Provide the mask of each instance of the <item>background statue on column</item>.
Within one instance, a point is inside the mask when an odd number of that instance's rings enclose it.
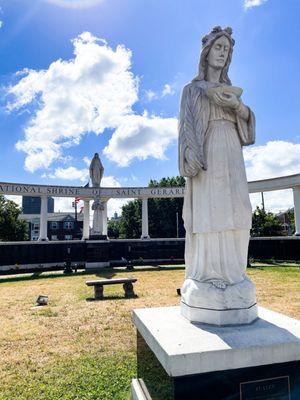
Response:
[[[256,293],[254,285],[246,275],[247,257],[252,214],[242,150],[242,146],[253,144],[255,139],[255,118],[253,113],[241,100],[242,89],[232,86],[228,76],[228,72],[233,52],[234,41],[231,28],[216,27],[203,38],[198,75],[183,89],[180,112],[179,129],[179,166],[180,174],[186,177],[186,186],[183,211],[183,216],[186,232],[186,246],[185,250],[186,278],[181,291],[182,295],[181,306],[182,314],[190,320],[218,325],[250,323],[257,318]]]
[[[97,152],[95,154],[91,162],[89,170],[90,174],[90,178],[92,182],[92,186],[95,187],[100,187],[101,182],[104,172],[104,168]]]
[[[100,238],[103,234],[104,227],[104,223],[103,219],[107,217],[104,214],[105,207],[104,206],[100,199],[100,192],[95,198],[92,207],[93,212],[94,210],[93,219],[93,223],[92,234],[91,238]],[[89,170],[90,174],[90,178],[92,182],[92,187],[100,188],[101,181],[104,173],[104,168],[102,164],[98,153],[95,154],[91,162]]]

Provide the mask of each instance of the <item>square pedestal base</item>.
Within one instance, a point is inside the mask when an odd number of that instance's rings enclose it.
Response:
[[[204,321],[208,324],[219,326],[226,326],[233,325],[233,321],[237,321],[235,325],[240,325],[247,324],[251,323],[257,319],[257,306],[255,303],[253,306],[246,309],[224,310],[211,310],[198,308],[189,306],[182,302],[181,305],[181,314],[191,322],[196,321]]]
[[[133,319],[138,331],[137,355],[138,359],[138,379],[132,383],[132,399],[137,400],[271,400],[300,400],[300,322],[296,320],[259,307],[259,319],[250,325],[233,327],[219,327],[191,323],[181,316],[179,307],[134,310]]]

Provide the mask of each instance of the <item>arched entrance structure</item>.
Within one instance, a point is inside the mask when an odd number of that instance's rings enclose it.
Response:
[[[107,202],[112,198],[133,198],[142,199],[142,232],[141,239],[149,238],[148,225],[148,198],[176,198],[184,196],[184,187],[120,187],[112,188],[100,187],[96,188],[90,187],[67,186],[42,185],[19,183],[0,182],[0,194],[6,195],[37,196],[41,198],[40,233],[39,240],[47,240],[47,199],[49,196],[54,197],[80,197],[84,202],[84,210],[83,239],[89,239],[90,202],[96,198],[100,198],[104,205],[103,219],[103,234],[107,235]],[[262,180],[248,182],[249,192],[254,193],[279,190],[288,189],[293,189],[296,235],[300,235],[300,174],[293,175]]]

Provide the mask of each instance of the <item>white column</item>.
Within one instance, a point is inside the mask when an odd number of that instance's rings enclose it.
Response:
[[[107,204],[108,200],[107,200],[103,202],[104,206],[103,215],[103,235],[106,235],[107,237],[107,224],[108,226],[107,221]]]
[[[38,240],[40,241],[44,241],[48,240],[47,233],[47,216],[48,200],[47,196],[41,196],[41,202],[40,221],[40,225],[39,236]]]
[[[90,200],[84,200],[84,207],[83,212],[84,210],[83,227],[83,233],[82,240],[84,240],[89,239],[90,231]]]
[[[293,188],[294,207],[295,228],[295,235],[299,236],[300,234],[300,186],[297,186]]]
[[[142,232],[141,239],[148,239],[150,238],[148,230],[148,198],[143,198],[142,201]]]

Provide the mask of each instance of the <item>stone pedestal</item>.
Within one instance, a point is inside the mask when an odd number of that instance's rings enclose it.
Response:
[[[230,325],[237,325],[248,324],[254,321],[257,317],[256,291],[255,286],[247,276],[242,282],[231,285],[224,285],[224,287],[216,287],[213,283],[200,282],[190,279],[186,279],[181,289],[181,311],[182,315],[192,322],[200,322],[219,326]]]
[[[111,243],[107,240],[101,240],[103,241],[98,240],[92,241],[94,240],[86,241],[86,262],[85,267],[86,271],[92,271],[94,272],[103,268],[110,266],[110,261]]]
[[[220,327],[190,322],[181,315],[180,307],[169,307],[134,310],[133,320],[138,332],[137,352],[138,364],[138,377],[132,383],[132,399],[137,400],[272,400],[300,400],[300,321],[285,316],[259,307],[258,319],[250,325]]]
[[[101,202],[100,198],[96,198],[93,203],[92,206],[92,210],[94,211],[93,218],[93,225],[92,232],[90,236],[90,238],[95,238],[95,236],[98,236],[103,235],[103,231],[104,225],[103,227],[104,215],[104,206],[103,202]]]

